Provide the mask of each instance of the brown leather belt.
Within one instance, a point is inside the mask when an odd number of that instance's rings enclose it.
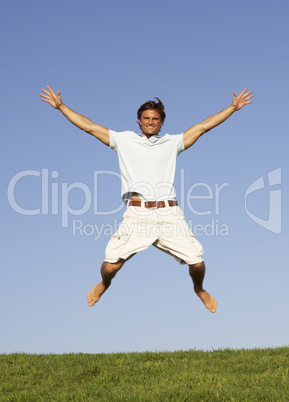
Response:
[[[178,202],[174,200],[162,201],[144,201],[130,200],[127,205],[130,206],[142,207],[142,203],[145,208],[162,208],[166,206],[167,205],[171,207],[174,206],[178,206]]]

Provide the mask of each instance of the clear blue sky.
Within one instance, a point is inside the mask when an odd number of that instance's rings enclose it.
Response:
[[[0,292],[1,332],[0,353],[22,352],[31,353],[108,353],[113,352],[266,347],[289,345],[288,302],[288,123],[289,63],[288,50],[288,23],[289,5],[286,1],[241,2],[205,0],[153,1],[34,1],[5,1],[1,8],[1,187],[1,273]],[[194,294],[187,267],[179,265],[174,259],[152,247],[131,259],[118,274],[109,290],[92,309],[86,304],[86,294],[100,279],[99,271],[107,242],[122,216],[118,162],[114,152],[85,133],[72,126],[60,113],[41,101],[38,94],[47,83],[55,90],[60,89],[64,103],[98,123],[117,131],[128,129],[138,131],[135,112],[143,102],[156,96],[165,104],[167,117],[162,133],[177,134],[230,104],[233,90],[239,92],[246,87],[254,91],[254,102],[202,138],[178,158],[175,187],[186,217],[204,248],[207,269],[205,288],[217,298],[219,304],[217,314],[210,314]],[[71,210],[80,210],[79,216],[68,214],[65,228],[65,195],[70,187],[68,197]],[[24,209],[35,215],[23,214]]]

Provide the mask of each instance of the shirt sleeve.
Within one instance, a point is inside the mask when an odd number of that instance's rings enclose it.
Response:
[[[178,155],[183,151],[185,150],[184,146],[183,133],[181,134],[179,134],[175,137],[177,137],[177,155]]]
[[[110,143],[109,147],[115,151],[117,151],[117,133],[114,131],[113,130],[109,130],[109,133]]]

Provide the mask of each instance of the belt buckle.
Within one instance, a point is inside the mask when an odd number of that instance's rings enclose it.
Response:
[[[146,203],[146,207],[149,209],[157,209],[158,207],[158,202],[156,201],[147,201]]]

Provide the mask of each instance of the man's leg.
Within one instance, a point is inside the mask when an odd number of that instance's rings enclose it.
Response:
[[[125,261],[125,260],[121,259],[116,263],[109,263],[104,261],[102,265],[101,270],[102,281],[96,285],[96,286],[91,289],[87,296],[87,299],[89,306],[93,306],[99,299],[102,295],[108,288],[110,285],[113,278],[123,265]]]
[[[194,290],[197,295],[202,301],[207,308],[213,313],[215,313],[217,308],[217,302],[215,298],[203,289],[203,282],[205,274],[205,266],[204,262],[200,262],[202,263],[192,264],[194,265],[189,265],[189,273],[193,281],[194,286]]]

